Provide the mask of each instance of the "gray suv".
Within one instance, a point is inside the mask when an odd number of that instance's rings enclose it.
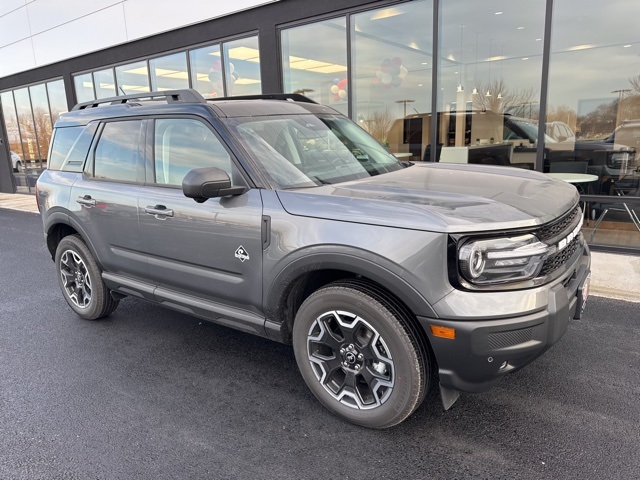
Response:
[[[92,320],[110,315],[123,297],[135,297],[280,342],[292,343],[298,367],[309,389],[330,411],[353,423],[381,429],[400,423],[416,409],[431,386],[438,385],[445,409],[450,407],[461,392],[482,392],[538,357],[565,334],[569,320],[580,317],[588,291],[590,255],[580,231],[583,216],[575,187],[536,172],[491,166],[401,163],[354,123],[332,109],[295,94],[206,100],[193,90],[152,93],[146,98],[122,97],[81,104],[57,120],[48,163],[36,186],[46,240],[65,300],[80,317]]]

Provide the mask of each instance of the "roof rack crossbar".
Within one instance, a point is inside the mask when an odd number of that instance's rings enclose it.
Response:
[[[259,99],[278,100],[287,100],[300,102],[318,104],[315,101],[301,94],[295,93],[274,93],[270,94],[264,94],[250,95],[227,97],[208,98],[207,101],[235,100],[255,100]]]
[[[101,105],[108,104],[114,105],[131,103],[131,101],[140,101],[144,99],[165,99],[167,103],[206,103],[204,97],[197,91],[193,89],[183,89],[179,90],[170,90],[159,92],[152,92],[140,94],[133,94],[115,97],[106,98],[80,103],[74,106],[72,110],[80,110],[97,107]]]

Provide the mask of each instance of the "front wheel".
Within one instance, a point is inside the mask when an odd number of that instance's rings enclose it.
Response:
[[[101,271],[87,246],[78,235],[70,235],[61,240],[56,251],[55,262],[59,283],[64,297],[68,304],[80,317],[91,320],[103,318],[113,312],[118,305],[118,301],[112,298],[109,290],[102,280]]]
[[[307,298],[297,313],[293,329],[293,345],[297,364],[306,383],[312,392],[329,410],[348,421],[363,426],[374,428],[388,428],[401,422],[410,415],[421,402],[428,386],[429,370],[428,358],[410,327],[409,320],[402,310],[366,285],[354,283],[337,283],[320,289]]]

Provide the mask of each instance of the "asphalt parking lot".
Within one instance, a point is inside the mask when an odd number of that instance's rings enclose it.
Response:
[[[324,410],[305,387],[297,371],[291,348],[128,298],[107,321],[83,322],[70,311],[59,292],[53,265],[42,238],[39,215],[0,208],[0,479],[373,479],[460,478],[521,479],[640,479],[640,304],[591,296],[584,320],[572,323],[562,341],[526,369],[509,376],[490,392],[462,396],[450,411],[444,413],[434,392],[404,424],[387,431],[366,430],[341,421]]]

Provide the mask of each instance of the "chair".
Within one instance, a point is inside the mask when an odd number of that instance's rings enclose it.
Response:
[[[588,162],[586,161],[558,161],[556,162],[550,162],[549,169],[550,173],[580,173],[587,174]]]
[[[599,207],[603,209],[595,224],[590,237],[590,242],[593,242],[596,231],[608,212],[613,211],[626,212],[636,228],[640,233],[640,218],[637,212],[625,202],[619,203],[610,203],[602,202]],[[616,194],[623,197],[627,196],[630,197],[640,197],[640,180],[636,185],[634,189],[626,193],[620,188],[613,187]]]

